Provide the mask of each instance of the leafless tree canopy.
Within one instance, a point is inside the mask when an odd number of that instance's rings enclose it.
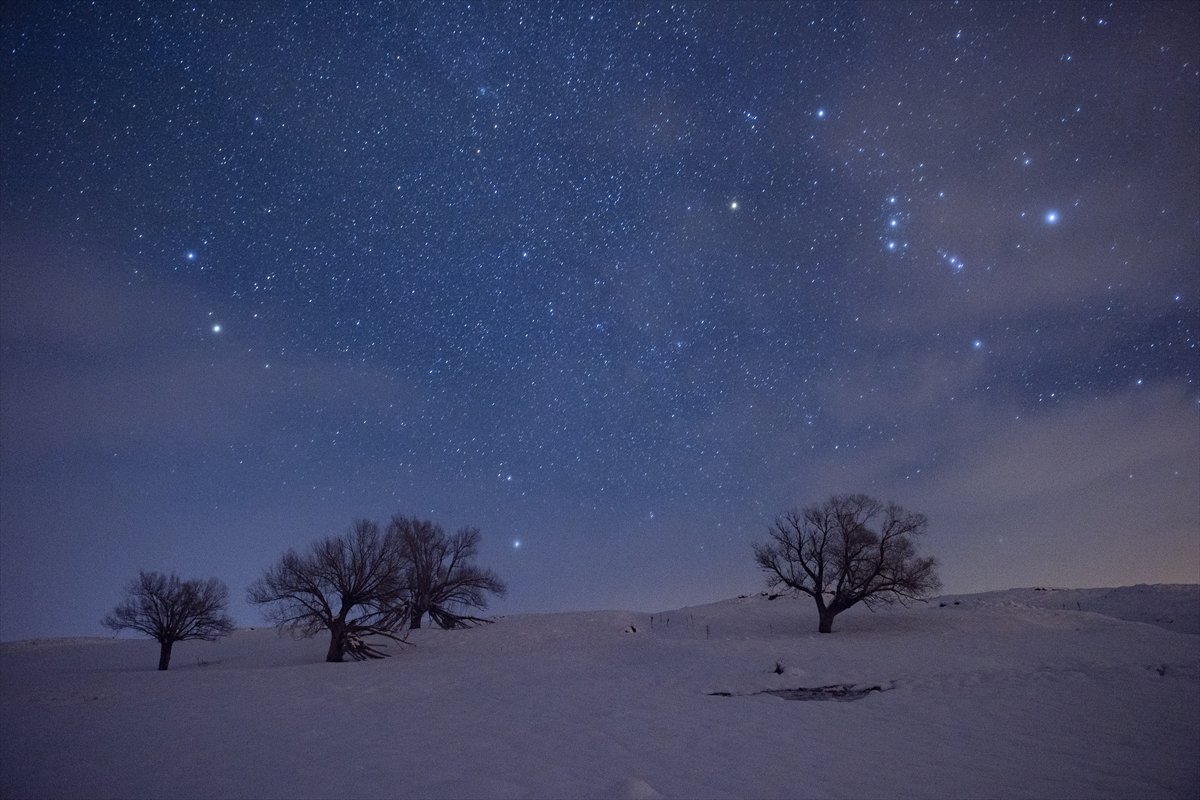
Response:
[[[399,538],[408,561],[407,578],[411,628],[419,628],[426,613],[435,624],[443,628],[457,628],[487,620],[457,612],[461,608],[485,609],[487,605],[487,593],[503,596],[506,590],[504,582],[493,572],[472,563],[477,554],[480,535],[478,528],[463,528],[449,537],[440,526],[428,521],[412,519],[397,515],[389,524],[389,532]]]
[[[924,515],[911,513],[894,504],[885,504],[862,494],[834,496],[823,504],[788,513],[775,521],[769,532],[769,542],[753,546],[757,564],[767,573],[769,586],[784,586],[813,598],[819,611],[819,632],[830,633],[834,616],[861,602],[870,609],[879,604],[903,602],[928,596],[940,588],[934,557],[917,557],[913,538],[926,532],[927,520]]]
[[[168,670],[173,644],[178,641],[197,639],[211,641],[228,634],[234,629],[234,621],[223,613],[227,604],[228,590],[218,579],[181,581],[175,573],[168,576],[155,572],[140,571],[138,578],[127,586],[125,600],[101,621],[104,626],[114,631],[135,630],[160,642],[159,670]]]
[[[341,662],[347,654],[356,660],[385,657],[385,653],[366,642],[365,637],[375,635],[403,642],[399,632],[408,618],[405,584],[407,562],[398,538],[390,532],[383,533],[375,522],[360,520],[344,535],[318,540],[302,553],[291,549],[248,590],[250,602],[267,606],[266,617],[280,628],[292,630],[304,636],[311,636],[328,629],[331,639],[326,661]]]

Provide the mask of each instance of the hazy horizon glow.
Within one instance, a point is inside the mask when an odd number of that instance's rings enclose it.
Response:
[[[865,492],[930,516],[925,551],[940,557],[946,591],[1200,581],[1200,11],[1194,3],[917,6],[879,3],[616,5],[329,5],[108,3],[99,5],[5,3],[0,20],[0,639],[92,633],[140,567],[226,581],[239,625],[261,625],[244,588],[287,548],[398,512],[483,530],[483,558],[511,587],[496,613],[614,608],[662,610],[762,588],[750,551],[775,515],[839,492]]]

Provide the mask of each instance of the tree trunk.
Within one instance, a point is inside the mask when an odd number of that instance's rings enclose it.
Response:
[[[326,662],[338,663],[343,662],[346,642],[346,634],[344,622],[336,619],[329,627],[331,637],[329,647],[326,658]]]
[[[819,608],[819,633],[827,634],[832,632],[832,625],[835,617],[839,611],[831,608]]]
[[[412,612],[410,618],[410,629],[420,629],[424,613],[420,608],[415,608]]]
[[[171,657],[173,642],[168,640],[160,643],[160,655],[158,667],[159,672],[168,670]]]

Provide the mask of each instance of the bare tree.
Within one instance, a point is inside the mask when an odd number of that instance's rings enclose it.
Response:
[[[248,597],[252,603],[267,605],[266,617],[282,629],[288,629],[307,637],[328,629],[331,638],[325,661],[342,662],[347,654],[357,660],[386,657],[386,653],[365,641],[367,636],[382,636],[398,642],[404,641],[399,632],[409,617],[405,590],[406,560],[398,538],[389,532],[382,533],[378,524],[368,520],[358,520],[345,535],[325,538],[315,542],[304,552],[289,551],[249,588]]]
[[[159,671],[168,670],[173,644],[178,641],[189,640],[212,641],[229,634],[234,628],[234,621],[223,613],[227,604],[228,591],[225,585],[216,579],[181,581],[175,573],[167,576],[157,572],[139,571],[139,577],[127,586],[125,600],[100,622],[112,631],[135,630],[160,642]]]
[[[401,542],[408,561],[408,597],[410,604],[410,628],[420,628],[424,615],[428,614],[432,622],[443,628],[458,628],[488,620],[456,612],[460,608],[487,608],[486,592],[502,596],[506,591],[506,585],[494,572],[471,563],[477,554],[481,534],[477,528],[463,528],[449,537],[440,526],[428,521],[412,519],[397,515],[391,521],[389,529]]]
[[[770,542],[753,546],[757,564],[767,573],[769,586],[784,586],[813,598],[819,611],[819,633],[831,633],[834,616],[861,602],[868,607],[923,598],[940,588],[934,557],[917,558],[913,538],[926,532],[927,518],[892,504],[885,505],[863,494],[835,496],[823,503],[778,517],[769,530]]]

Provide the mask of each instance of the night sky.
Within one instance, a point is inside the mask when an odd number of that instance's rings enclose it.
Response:
[[[0,32],[0,639],[92,633],[140,567],[226,581],[240,625],[263,624],[244,589],[287,548],[398,512],[483,529],[482,559],[511,586],[495,613],[611,608],[659,610],[763,588],[750,548],[778,513],[840,492],[863,491],[931,517],[923,550],[939,557],[947,591],[1200,581],[1200,6],[1193,4],[857,4],[128,3],[56,4],[4,2]]]

